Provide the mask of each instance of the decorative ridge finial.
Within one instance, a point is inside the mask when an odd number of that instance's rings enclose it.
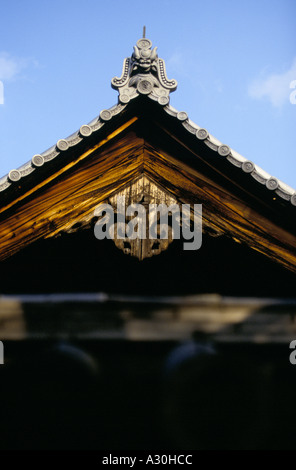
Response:
[[[128,103],[132,99],[136,97],[140,94],[149,96],[153,100],[158,101],[161,105],[165,105],[169,103],[169,93],[176,90],[177,86],[177,81],[168,79],[166,73],[165,64],[164,60],[159,58],[157,54],[157,47],[152,48],[152,42],[146,38],[146,28],[144,25],[143,30],[143,37],[139,39],[134,47],[134,51],[131,57],[124,60],[122,74],[120,78],[114,77],[111,82],[111,87],[119,91],[119,101],[124,104]]]

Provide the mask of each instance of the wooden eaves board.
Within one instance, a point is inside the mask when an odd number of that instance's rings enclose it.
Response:
[[[203,223],[204,229],[217,234],[224,233],[239,242],[244,243],[295,272],[296,268],[296,237],[294,233],[284,228],[262,211],[262,204],[259,208],[255,198],[248,196],[248,201],[242,196],[243,192],[241,188],[237,192],[233,184],[213,170],[206,172],[202,163],[202,156],[181,142],[170,132],[165,132],[172,143],[155,146],[153,136],[148,133],[141,124],[141,117],[134,115],[95,143],[90,149],[75,155],[69,163],[55,171],[36,185],[22,192],[0,209],[1,238],[0,243],[0,261],[7,258],[38,239],[56,236],[59,232],[68,230],[83,219],[92,217],[95,207],[143,173],[150,177],[157,184],[174,195],[182,203],[203,203]],[[182,157],[189,154],[196,162],[193,167],[188,159]],[[159,134],[164,131],[156,124]]]

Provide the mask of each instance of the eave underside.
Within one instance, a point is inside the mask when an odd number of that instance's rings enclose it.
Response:
[[[137,118],[133,118],[119,129],[83,153],[76,156],[69,164],[50,175],[37,185],[27,190],[1,209],[0,214],[2,236],[1,240],[0,259],[5,259],[32,243],[42,238],[53,237],[93,218],[94,209],[100,202],[107,201],[110,196],[144,173],[161,187],[175,196],[180,203],[203,204],[203,229],[215,235],[225,234],[236,241],[247,245],[281,264],[292,271],[296,272],[296,238],[294,234],[282,228],[277,222],[277,213],[273,219],[269,206],[265,212],[264,204],[237,185],[220,175],[218,171],[210,165],[205,166],[203,159],[171,136],[166,136],[163,144],[155,145],[152,132],[142,132],[142,128],[138,125]]]

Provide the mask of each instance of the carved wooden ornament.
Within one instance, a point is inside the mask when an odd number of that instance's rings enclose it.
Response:
[[[178,204],[176,199],[164,191],[149,178],[143,175],[132,183],[109,198],[109,202],[112,206],[116,215],[119,201],[124,201],[126,218],[125,219],[125,238],[119,238],[117,231],[117,222],[115,222],[114,227],[113,239],[116,246],[126,254],[136,257],[140,260],[156,255],[167,249],[169,245],[173,240],[173,232],[172,227],[168,224],[165,238],[160,238],[160,227],[157,223],[156,228],[157,238],[151,238],[149,230],[152,221],[149,209],[149,205],[156,204],[158,205],[163,204],[168,207],[175,204]],[[132,224],[134,228],[134,235],[137,231],[137,236],[129,237],[129,224]]]

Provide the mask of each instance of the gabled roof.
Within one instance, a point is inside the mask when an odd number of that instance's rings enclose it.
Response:
[[[177,80],[167,80],[164,60],[157,57],[156,48],[151,51],[152,44],[150,40],[143,38],[137,42],[132,57],[124,60],[121,78],[114,77],[111,82],[112,88],[119,90],[118,104],[103,110],[90,122],[81,126],[79,130],[67,137],[60,140],[49,149],[39,154],[34,155],[31,160],[17,169],[13,169],[6,175],[0,179],[0,194],[14,184],[19,184],[22,179],[35,172],[52,160],[60,158],[63,153],[87,140],[92,135],[99,134],[104,126],[108,126],[111,120],[122,112],[127,107],[131,100],[137,99],[142,95],[158,103],[168,115],[174,117],[179,126],[183,126],[189,134],[193,135],[205,146],[211,149],[220,161],[222,156],[229,163],[240,169],[269,191],[273,192],[285,202],[296,206],[296,190],[265,171],[253,162],[248,160],[230,147],[221,142],[213,136],[205,129],[200,127],[191,120],[185,111],[178,111],[169,104],[169,94],[177,88]],[[147,64],[145,68],[156,69],[156,78],[151,72],[146,76],[142,73],[131,74],[141,61]],[[145,59],[140,55],[144,54]]]
[[[179,126],[183,126],[187,131],[201,141],[206,146],[215,152],[217,159],[223,157],[231,164],[240,169],[268,190],[273,192],[286,202],[296,206],[296,190],[280,180],[268,173],[251,161],[246,159],[236,151],[221,142],[213,136],[205,129],[200,127],[189,118],[186,112],[177,110],[167,103],[163,108],[167,114],[174,117]],[[60,157],[62,153],[77,145],[102,129],[102,127],[108,125],[109,121],[122,112],[127,106],[127,104],[118,103],[110,108],[102,110],[99,115],[87,124],[82,125],[78,131],[63,139],[58,140],[58,142],[49,149],[39,154],[34,155],[32,159],[17,169],[13,169],[6,175],[0,179],[0,194],[15,183],[19,184],[20,180],[37,171],[45,164],[55,159]],[[154,100],[153,94],[147,97]],[[138,95],[133,98],[138,98]]]
[[[122,77],[112,79],[112,87],[119,91],[118,104],[101,111],[100,115],[68,137],[60,140],[47,151],[33,156],[31,161],[14,170],[0,180],[0,221],[3,221],[5,242],[0,257],[5,258],[19,249],[22,243],[15,240],[16,231],[20,229],[15,218],[28,217],[29,207],[38,202],[41,209],[43,192],[55,183],[58,192],[64,191],[64,181],[70,174],[68,182],[74,195],[76,179],[84,164],[90,167],[96,160],[98,166],[93,166],[93,171],[98,171],[93,177],[93,185],[88,172],[89,192],[94,195],[93,204],[103,200],[145,171],[151,179],[159,179],[158,183],[176,196],[180,202],[207,202],[209,213],[205,213],[206,227],[215,234],[228,233],[234,240],[245,243],[291,269],[296,271],[296,234],[295,217],[296,195],[295,190],[267,173],[259,167],[216,139],[205,129],[201,128],[190,120],[186,112],[174,109],[169,103],[169,94],[177,88],[177,81],[167,79],[164,61],[157,56],[156,49],[148,39],[143,38],[138,41],[131,58],[124,60]],[[36,212],[31,221],[33,235],[28,235],[28,244],[36,238],[52,236],[63,230],[69,230],[72,224],[64,217],[62,222],[58,221],[58,212],[51,208],[50,223],[44,221],[49,219],[48,210],[43,216],[41,225]],[[75,225],[81,216],[83,207],[88,218],[91,208],[89,194],[72,220]],[[107,175],[112,164],[118,164],[116,171]],[[47,205],[54,194],[47,192]],[[78,199],[72,198],[69,205]],[[112,163],[113,154],[117,162]],[[83,184],[77,193],[82,192]]]

